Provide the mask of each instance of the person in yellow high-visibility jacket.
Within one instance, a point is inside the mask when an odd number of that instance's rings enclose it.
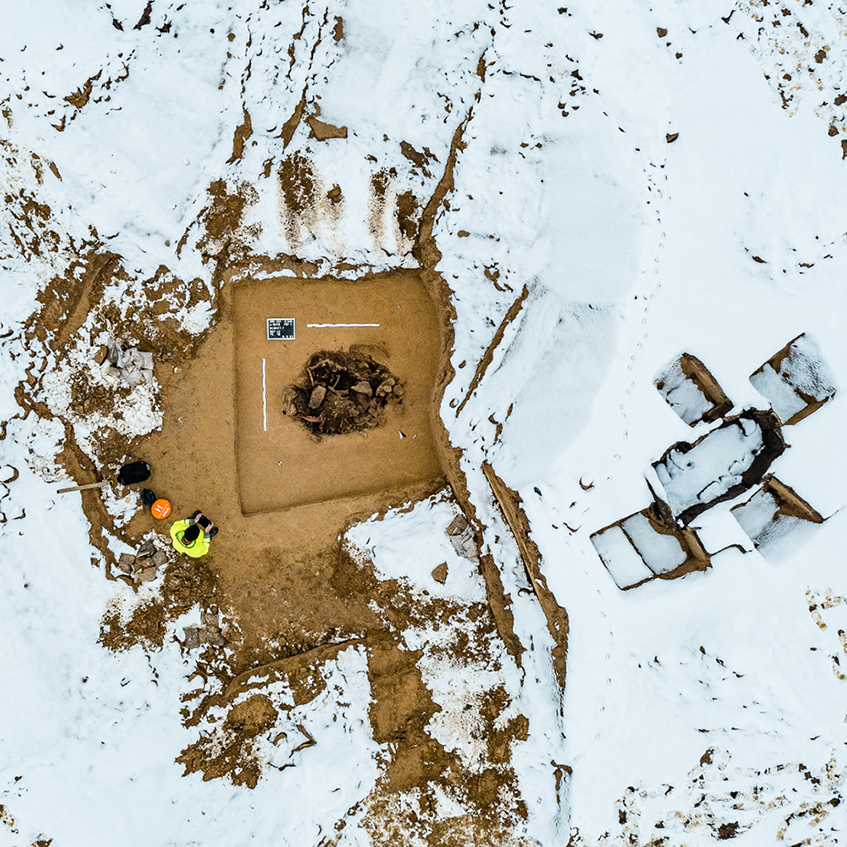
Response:
[[[173,545],[176,550],[193,558],[200,558],[208,552],[210,544],[210,540],[218,531],[211,521],[198,510],[189,518],[175,522],[170,529]]]

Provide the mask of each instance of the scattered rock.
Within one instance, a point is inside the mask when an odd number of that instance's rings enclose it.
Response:
[[[479,550],[474,535],[469,525],[467,520],[463,514],[458,514],[447,528],[446,532],[450,539],[452,545],[457,554],[465,558],[473,559],[479,556]]]
[[[111,366],[115,367],[119,367],[119,364],[122,351],[122,347],[118,341],[114,339],[110,339],[107,343],[107,351],[106,355]]]
[[[201,613],[201,621],[204,627],[218,630],[220,629],[219,620],[219,614],[217,610],[213,611],[205,611]]]
[[[448,567],[446,563],[442,563],[432,570],[432,575],[434,580],[442,584],[446,582],[448,571]]]
[[[138,584],[145,582],[154,580],[157,575],[157,568],[154,566],[150,566],[142,569],[136,569],[134,575],[134,581]]]
[[[95,353],[93,358],[97,365],[102,365],[106,358],[108,351],[106,345],[101,345]]]
[[[150,557],[156,552],[156,548],[155,543],[151,540],[146,540],[139,548],[136,559],[142,559]]]
[[[352,347],[349,352],[341,351],[334,352],[320,351],[310,358],[298,383],[289,387],[283,395],[283,411],[285,415],[299,419],[315,438],[325,435],[367,430],[384,424],[386,420],[385,408],[390,404],[396,405],[402,402],[403,390],[398,380],[383,365],[364,352]]]
[[[206,642],[212,646],[221,647],[227,643],[227,639],[225,638],[220,630],[212,630],[206,632]]]
[[[449,536],[456,536],[461,534],[468,526],[468,522],[463,514],[458,514],[448,527],[446,531]]]
[[[201,641],[200,636],[200,627],[195,625],[183,628],[185,638],[182,646],[186,649],[194,649],[200,646]]]
[[[186,649],[193,649],[205,643],[218,647],[224,646],[227,642],[227,638],[222,633],[219,620],[219,614],[217,610],[201,612],[201,624],[184,628],[185,640],[182,645]]]
[[[325,386],[321,385],[315,386],[310,395],[308,406],[310,410],[314,410],[320,407],[324,400],[327,390]]]
[[[451,536],[450,540],[457,554],[465,558],[470,559],[477,558],[479,551],[470,529],[460,535]]]
[[[120,555],[120,556],[117,562],[117,568],[123,573],[129,575],[132,571],[136,558],[130,554],[124,553]]]
[[[351,390],[356,393],[369,397],[373,397],[373,390],[369,383],[365,381],[361,381],[352,386]]]
[[[298,415],[298,410],[295,401],[296,393],[293,387],[289,387],[283,394],[283,415],[295,417]]]
[[[130,387],[134,387],[144,382],[149,384],[153,382],[153,373],[154,361],[152,352],[142,352],[136,347],[125,348],[122,342],[116,339],[110,339],[105,346],[103,356],[98,363],[105,367],[105,373],[110,377],[121,380]],[[100,355],[100,349],[95,355],[95,362]]]
[[[156,579],[158,568],[166,564],[168,560],[167,554],[161,550],[157,550],[155,544],[152,540],[147,540],[140,547],[136,556],[124,553],[118,558],[117,567],[123,574],[131,575],[135,585]]]

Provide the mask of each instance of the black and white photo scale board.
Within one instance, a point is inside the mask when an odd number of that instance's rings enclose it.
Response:
[[[267,318],[267,340],[295,340],[295,319],[291,318]]]

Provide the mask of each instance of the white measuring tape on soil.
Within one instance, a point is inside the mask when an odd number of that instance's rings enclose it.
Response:
[[[324,328],[347,327],[380,327],[380,323],[323,323],[321,324],[307,324],[307,328]]]
[[[267,415],[266,392],[266,361],[264,357],[262,360],[262,376],[263,398],[263,425],[264,431],[267,431]]]

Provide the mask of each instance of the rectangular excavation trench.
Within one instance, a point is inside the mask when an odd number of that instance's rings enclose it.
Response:
[[[430,411],[437,372],[440,341],[436,309],[419,275],[401,272],[363,281],[307,280],[286,277],[234,284],[232,301],[235,348],[236,424],[236,458],[240,507],[245,516],[366,494],[398,490],[443,476],[431,429]],[[364,432],[324,436],[317,442],[300,421],[283,413],[283,397],[287,387],[299,379],[310,356],[320,351],[348,350],[355,345],[389,368],[406,389],[400,406],[388,409],[385,425]],[[267,319],[294,318],[295,338],[267,340]]]

